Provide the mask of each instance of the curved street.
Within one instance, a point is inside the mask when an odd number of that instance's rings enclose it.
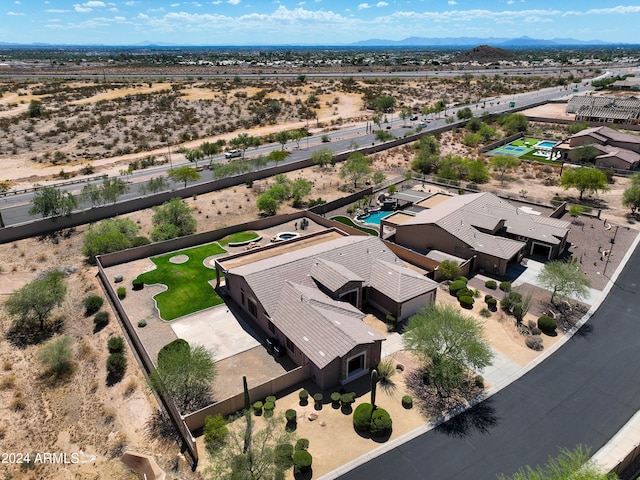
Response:
[[[499,392],[457,417],[367,462],[338,478],[345,480],[366,478],[370,480],[400,478],[404,480],[449,479],[495,479],[499,473],[509,474],[526,465],[534,466],[544,464],[550,456],[557,456],[559,448],[573,449],[577,444],[585,444],[594,453],[609,441],[640,408],[640,364],[637,360],[640,349],[637,272],[640,268],[640,250],[636,249],[610,290],[609,294],[588,322],[558,350],[535,368]]]

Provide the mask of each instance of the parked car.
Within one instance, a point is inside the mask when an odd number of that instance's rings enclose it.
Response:
[[[242,156],[242,152],[239,150],[231,150],[225,153],[225,157],[226,159],[237,158]]]
[[[414,115],[410,117],[410,121],[414,121],[418,120],[418,116],[416,115]]]

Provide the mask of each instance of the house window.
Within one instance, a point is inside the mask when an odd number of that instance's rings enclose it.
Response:
[[[251,315],[255,318],[257,318],[257,304],[254,298],[249,297],[248,300],[248,310]]]
[[[286,345],[287,349],[293,353],[295,353],[295,346],[294,344],[289,338],[285,337],[286,339]]]
[[[241,303],[244,307],[245,303],[245,294],[244,290],[241,290]]]
[[[350,377],[364,371],[365,367],[365,352],[364,352],[347,360],[347,377]]]
[[[268,328],[271,333],[275,333],[275,327],[273,323],[269,320],[268,323]]]

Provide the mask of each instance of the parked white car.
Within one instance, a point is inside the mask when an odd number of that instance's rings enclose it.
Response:
[[[226,159],[237,158],[242,156],[242,152],[239,150],[231,150],[227,152],[224,155]]]

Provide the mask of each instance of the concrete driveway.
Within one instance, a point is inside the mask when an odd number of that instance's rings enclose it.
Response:
[[[235,317],[231,310],[224,304],[199,312],[170,323],[172,329],[177,337],[185,340],[192,344],[201,345],[215,352],[214,357],[216,361],[222,360],[260,345],[259,337],[243,322]]]

